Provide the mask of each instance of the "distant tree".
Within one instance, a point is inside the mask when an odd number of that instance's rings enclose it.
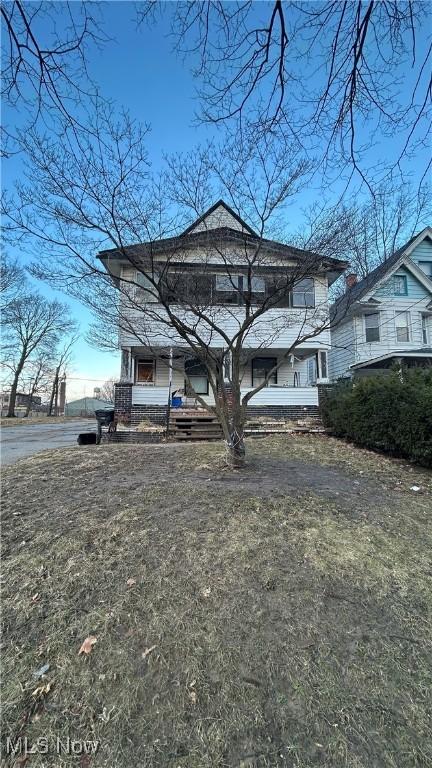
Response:
[[[115,383],[117,382],[117,378],[111,377],[104,383],[100,389],[100,398],[103,400],[114,403],[115,391]]]
[[[52,373],[51,386],[51,390],[49,399],[47,415],[49,416],[58,415],[58,404],[60,381],[66,377],[68,365],[70,364],[73,352],[73,347],[77,340],[76,331],[76,323],[70,325],[69,333],[73,335],[65,340],[62,339],[59,346],[53,354],[53,364],[51,369]]]
[[[35,353],[55,347],[62,337],[70,333],[74,326],[68,306],[56,300],[51,301],[37,293],[28,293],[10,303],[3,313],[3,324],[4,328],[2,353],[4,364],[11,373],[11,387],[7,417],[14,417],[15,411],[16,395],[19,381],[25,366]]]
[[[33,358],[28,360],[21,379],[23,391],[28,395],[28,401],[24,417],[28,417],[33,407],[34,396],[47,393],[52,374],[53,366],[53,361],[52,350],[45,348],[35,354]]]

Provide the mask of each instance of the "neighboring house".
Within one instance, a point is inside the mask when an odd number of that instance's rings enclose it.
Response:
[[[407,366],[432,365],[432,228],[428,227],[412,238],[385,261],[358,283],[354,275],[347,275],[347,292],[332,306],[332,347],[329,359],[330,376],[332,380],[353,375],[371,375],[391,369],[395,363],[402,363]]]
[[[29,405],[30,395],[24,393],[18,392],[16,393],[15,410],[17,414],[24,413]],[[3,391],[0,395],[0,400],[1,414],[3,415],[7,412],[9,405],[10,391]],[[31,408],[41,407],[42,400],[40,396],[34,395],[31,399]]]
[[[98,255],[117,287],[128,281],[141,283],[142,274],[130,264],[150,254],[162,270],[165,264],[180,264],[181,275],[195,275],[194,280],[201,279],[210,298],[210,306],[216,308],[218,320],[232,339],[236,332],[237,317],[244,317],[241,293],[246,268],[245,249],[259,248],[267,264],[253,280],[253,291],[265,296],[277,271],[286,275],[309,257],[309,253],[271,240],[262,240],[224,201],[219,201],[178,237],[127,247],[123,253],[116,250],[105,251]],[[147,319],[145,324],[137,307],[128,314],[129,328],[120,327],[119,332],[122,355],[121,379],[116,388],[116,411],[132,416],[132,422],[137,422],[148,413],[153,416],[164,413],[169,399],[169,382],[171,377],[171,392],[186,391],[185,370],[194,389],[209,405],[214,402],[205,367],[191,357],[191,349],[173,330],[168,350],[166,333],[158,335],[158,324]],[[319,317],[319,328],[329,318],[328,288],[340,275],[347,265],[337,259],[319,259],[316,273],[301,281],[286,297],[280,308],[268,310],[261,318],[259,332],[253,327],[248,336],[242,375],[242,393],[249,391],[261,381],[290,348],[304,324]],[[309,412],[316,413],[318,404],[318,384],[328,382],[327,354],[330,347],[330,334],[327,321],[327,328],[297,347],[263,389],[252,398],[249,406],[263,411],[291,415]],[[228,277],[221,254],[235,254],[235,276]],[[224,343],[218,333],[210,333],[208,343],[210,347],[222,348]],[[143,288],[135,287],[135,298],[140,294],[143,302],[158,301],[147,293],[143,282]],[[144,344],[138,329],[141,323],[152,343]],[[169,350],[176,364],[169,364]],[[277,318],[280,325],[280,331],[274,331]],[[176,295],[169,300],[176,305]]]
[[[85,416],[93,417],[96,410],[111,409],[115,406],[113,403],[99,398],[89,397],[85,397],[71,402],[70,402],[65,405],[64,412],[65,416],[80,416],[87,417]]]

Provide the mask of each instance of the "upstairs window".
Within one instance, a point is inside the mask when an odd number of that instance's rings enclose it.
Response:
[[[393,275],[393,294],[397,296],[406,296],[408,292],[407,289],[407,279],[405,275]]]
[[[252,387],[260,386],[268,374],[277,364],[277,357],[255,357],[252,361]],[[267,379],[266,386],[270,384],[277,384],[277,370]]]
[[[396,337],[397,342],[400,343],[409,342],[410,338],[409,327],[409,322],[408,313],[404,311],[405,312],[397,312],[395,317]]]
[[[293,286],[292,293],[292,299],[291,303],[293,308],[310,308],[315,306],[314,287],[314,282],[312,278],[306,278],[299,281]]]
[[[379,314],[380,313],[372,313],[365,315],[365,332],[366,342],[371,343],[380,341]]]
[[[239,294],[240,282],[240,275],[225,275],[221,274],[216,276],[215,281],[215,294],[217,303],[226,304],[239,304],[240,292]]]

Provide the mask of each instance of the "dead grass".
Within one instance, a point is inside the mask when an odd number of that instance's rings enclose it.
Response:
[[[27,736],[31,744],[40,736],[100,740],[100,750],[86,765],[109,768],[203,768],[281,766],[293,768],[403,768],[432,765],[430,718],[431,654],[431,474],[324,437],[286,436],[249,442],[249,468],[242,474],[223,469],[220,445],[106,446],[57,451],[30,459],[4,471],[3,490],[3,734]],[[76,757],[32,754],[28,767],[80,765]],[[46,664],[51,665],[41,683],[53,685],[46,694],[32,695],[38,684],[32,673]],[[82,642],[89,634],[98,637],[90,656],[77,655]],[[423,489],[416,494],[409,489],[414,483]]]
[[[95,417],[71,416],[57,416],[53,417],[43,416],[38,417],[20,417],[10,418],[4,417],[0,418],[0,424],[1,428],[9,427],[26,426],[38,424],[54,424],[81,421],[87,419],[90,421],[95,421]]]

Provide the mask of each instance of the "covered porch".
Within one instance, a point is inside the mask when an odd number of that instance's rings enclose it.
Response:
[[[250,401],[250,407],[269,406],[318,406],[318,384],[328,382],[327,348],[299,348],[285,360],[286,349],[247,350],[244,354],[241,375],[241,391],[243,395],[251,391],[263,381],[268,373],[281,361],[280,367],[272,374],[267,383]],[[173,350],[172,352],[156,353],[142,347],[135,347],[123,351],[122,364],[122,381],[132,384],[132,406],[167,406],[170,392],[171,396],[182,398],[182,404],[190,406],[195,398],[191,387],[209,406],[215,402],[205,368],[198,360],[193,360],[186,350]]]

